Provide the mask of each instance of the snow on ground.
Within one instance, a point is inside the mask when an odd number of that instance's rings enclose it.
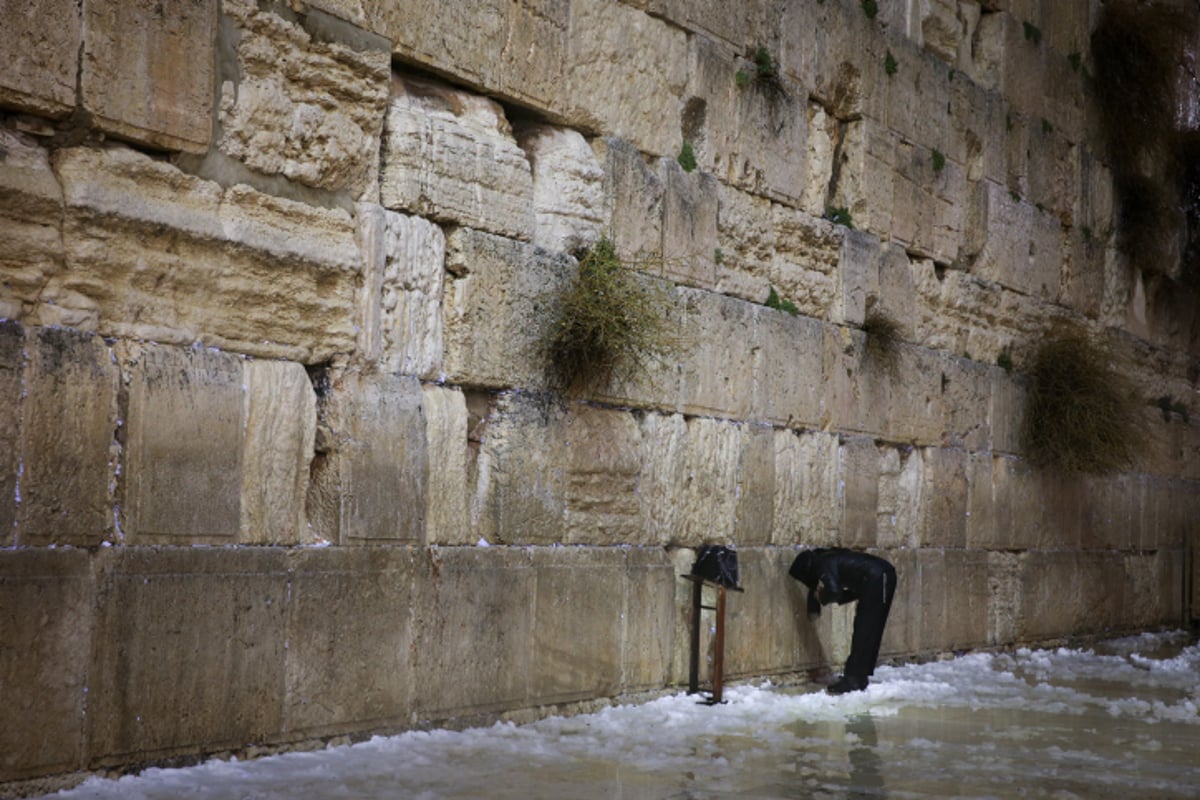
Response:
[[[1177,633],[1119,639],[1087,650],[1021,650],[998,654],[975,654],[924,664],[880,668],[867,691],[839,697],[766,683],[726,687],[726,704],[708,707],[682,692],[639,705],[614,706],[590,715],[551,718],[523,726],[502,723],[472,730],[414,732],[316,752],[292,753],[251,761],[214,761],[186,769],[152,769],[116,780],[94,779],[54,796],[63,800],[273,800],[514,798],[631,799],[919,797],[1179,798],[1200,796],[1200,647]]]

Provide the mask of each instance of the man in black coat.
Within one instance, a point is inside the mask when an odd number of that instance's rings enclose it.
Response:
[[[865,689],[874,671],[887,618],[895,592],[896,574],[894,567],[886,560],[869,554],[840,548],[815,548],[799,552],[788,573],[809,589],[807,604],[809,620],[815,620],[820,614],[821,606],[834,602],[841,604],[857,601],[850,654],[845,665],[843,676],[826,690],[833,695]]]

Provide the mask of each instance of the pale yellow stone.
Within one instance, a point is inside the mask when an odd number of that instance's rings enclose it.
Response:
[[[682,373],[681,411],[688,414],[702,414],[745,419],[752,408],[757,357],[755,352],[754,333],[757,305],[694,290],[686,290],[680,293],[687,315],[684,332],[688,347],[681,357]]]
[[[77,62],[83,27],[78,0],[23,0],[19,2],[7,2],[3,9],[5,24],[0,34],[0,62],[6,65],[0,76],[0,106],[56,118],[66,116],[76,106]],[[53,19],[55,24],[47,24],[47,19]]]
[[[686,418],[686,434],[682,451],[682,481],[673,492],[679,507],[678,527],[672,532],[670,543],[694,546],[704,544],[734,544],[737,481],[743,433],[736,423],[701,417]]]
[[[623,258],[638,258],[659,259],[663,253],[663,208],[665,187],[656,161],[652,166],[633,145],[621,139],[607,138],[594,140],[593,146],[602,169],[604,201],[603,219],[610,237]]]
[[[535,219],[533,244],[551,251],[572,252],[589,245],[599,239],[605,225],[603,184],[604,174],[595,154],[582,135],[573,130],[547,125],[535,125],[520,128],[517,133],[518,142],[527,155],[532,169],[533,185],[533,207]]]
[[[474,544],[468,511],[469,507],[467,479],[468,445],[468,416],[464,395],[460,389],[423,383],[422,387],[429,469],[426,503],[426,542],[433,545],[457,545]]]
[[[773,513],[775,533],[772,543],[778,545],[802,544],[810,546],[827,546],[841,542],[841,512],[838,461],[838,435],[814,431],[777,430],[774,435],[776,488]]]
[[[565,431],[565,538],[567,543],[610,545],[645,543],[638,491],[643,447],[642,436],[636,421],[628,412],[594,409],[582,405],[571,408]]]
[[[208,149],[212,132],[214,53],[218,5],[217,0],[135,0],[119,3],[89,0],[83,3],[84,46],[81,55],[80,93],[83,106],[90,113],[97,128],[110,134],[156,148],[199,153]]]
[[[22,319],[35,307],[41,290],[47,280],[62,270],[62,191],[50,165],[49,154],[31,138],[5,129],[0,129],[0,219],[0,272],[5,277],[0,283],[0,318]]]
[[[280,175],[310,187],[332,190],[347,190],[358,199],[374,185],[390,75],[390,54],[385,40],[358,32],[353,42],[348,31],[339,42],[332,23],[318,30],[243,0],[223,3],[222,10],[236,32],[237,65],[221,88],[219,151],[264,174]]]
[[[381,180],[381,201],[385,207],[524,240],[530,240],[535,226],[532,173],[525,153],[518,147],[503,109],[493,101],[430,79],[395,74],[385,122]]]

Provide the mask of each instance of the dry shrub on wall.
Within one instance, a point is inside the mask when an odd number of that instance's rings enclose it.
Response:
[[[550,388],[562,394],[585,394],[602,389],[616,381],[629,380],[647,372],[654,364],[664,363],[679,353],[681,342],[668,313],[670,297],[666,289],[653,283],[621,260],[612,241],[602,237],[595,245],[578,255],[579,265],[575,280],[568,284],[556,301],[557,313],[541,340]]]
[[[1071,326],[1061,326],[1049,331],[1033,353],[1022,435],[1024,449],[1034,465],[1076,473],[1107,474],[1129,468],[1139,454],[1144,438],[1140,422],[1140,411],[1143,405],[1132,381],[1114,366],[1110,349],[1093,341],[1084,330]]]

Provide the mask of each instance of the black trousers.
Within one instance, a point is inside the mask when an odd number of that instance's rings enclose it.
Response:
[[[863,678],[873,675],[887,618],[892,604],[896,585],[896,574],[892,565],[888,564],[879,570],[879,575],[869,581],[858,598],[853,625],[851,651],[844,668],[844,675],[852,677]]]

